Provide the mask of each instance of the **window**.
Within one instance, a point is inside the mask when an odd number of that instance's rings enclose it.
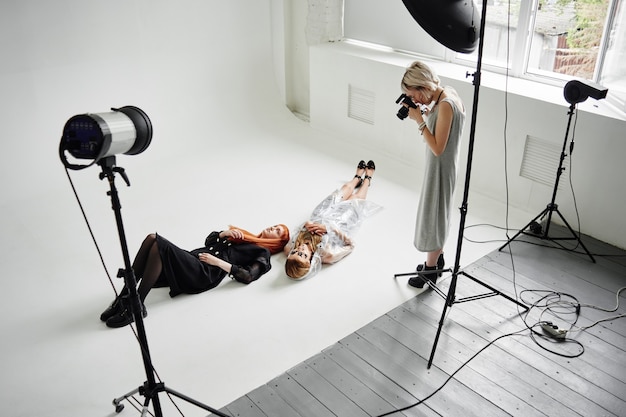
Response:
[[[599,66],[599,82],[609,89],[609,93],[619,104],[622,109],[626,109],[626,67],[623,60],[626,59],[626,12],[623,0],[615,1],[609,14],[610,20],[607,25],[609,28],[608,34],[604,37],[604,49],[601,55],[602,62]]]
[[[610,90],[607,99],[626,112],[626,66],[622,64],[626,56],[626,13],[623,5],[625,0],[487,0],[487,11],[483,49],[483,67],[487,70],[501,72],[508,71],[509,75],[559,85],[573,78],[582,78],[601,84]],[[416,40],[418,32],[414,25],[387,23],[378,18],[389,8],[386,2],[369,1],[367,9],[374,9],[366,12],[362,0],[345,0],[344,37],[381,44],[400,50],[406,50],[408,43],[398,44],[378,34],[393,33],[395,39],[414,40],[409,51],[459,63],[476,62],[478,50],[471,54],[461,54],[446,50],[445,55],[440,52],[433,54],[432,44]],[[363,15],[369,13],[371,30],[366,34],[361,24],[356,31],[356,21],[362,21]],[[483,0],[475,0],[480,17]]]

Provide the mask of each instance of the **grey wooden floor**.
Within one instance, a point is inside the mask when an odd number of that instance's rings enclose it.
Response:
[[[623,305],[615,312],[600,311],[588,305],[615,309],[617,290],[626,285],[626,252],[584,236],[583,241],[598,262],[592,263],[589,256],[527,243],[551,244],[551,242],[521,235],[502,251],[496,251],[468,266],[461,266],[464,273],[457,276],[456,300],[486,292],[484,287],[467,278],[467,274],[529,304],[538,303],[525,316],[517,305],[500,295],[464,302],[456,302],[448,309],[430,370],[427,365],[444,307],[444,299],[432,290],[425,291],[316,355],[226,406],[220,411],[233,416],[280,416],[343,417],[376,416],[411,405],[425,399],[424,403],[392,415],[417,416],[626,416],[626,317],[601,323],[582,331],[575,331],[602,319],[626,312]],[[569,331],[564,342],[538,336],[544,333],[539,326],[532,327],[538,332],[533,339],[522,318],[531,327],[541,321],[552,321]],[[446,294],[452,279],[448,272],[437,285]],[[573,295],[580,304],[578,316],[573,301]]]

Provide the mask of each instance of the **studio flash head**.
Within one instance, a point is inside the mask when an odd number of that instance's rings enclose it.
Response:
[[[151,122],[145,112],[135,106],[126,106],[119,108],[112,108],[111,112],[101,113],[87,113],[74,116],[67,121],[64,127],[59,149],[61,160],[67,168],[76,170],[86,168],[104,158],[118,154],[135,155],[145,151],[151,143],[153,130]],[[90,159],[93,161],[88,165],[78,165],[69,163],[66,157],[65,150],[75,158],[80,159]]]
[[[417,108],[417,106],[412,100],[410,97],[403,93],[399,97],[396,101],[397,104],[403,103],[408,105],[409,107],[413,108]],[[401,120],[403,120],[408,116],[409,112],[409,108],[404,106],[403,106],[398,110],[397,115],[397,117]]]
[[[585,101],[589,96],[597,100],[605,98],[607,94],[608,90],[602,86],[585,80],[571,80],[564,86],[564,96],[567,102],[573,105]]]

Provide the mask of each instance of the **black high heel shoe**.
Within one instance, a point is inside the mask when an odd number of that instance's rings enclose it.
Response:
[[[357,174],[355,174],[354,178],[358,178],[359,181],[355,187],[355,189],[361,187],[363,183],[363,178]],[[357,166],[357,169],[366,169],[367,167],[367,166],[364,160],[360,160]]]
[[[432,267],[426,266],[426,263],[420,264],[415,268],[417,272],[433,270],[441,270],[444,268],[445,264],[443,253],[441,253],[437,260],[437,265]],[[438,278],[442,276],[442,272],[422,272],[421,275],[434,285]],[[408,282],[409,285],[418,288],[423,288],[425,284],[424,280],[419,277],[411,277]]]
[[[375,164],[373,160],[369,160],[365,168],[368,169],[374,170],[376,169]],[[363,180],[367,180],[369,181],[369,185],[371,185],[372,176],[366,175],[363,177]]]

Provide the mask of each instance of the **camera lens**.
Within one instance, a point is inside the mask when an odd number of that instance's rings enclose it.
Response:
[[[401,120],[403,120],[408,116],[409,112],[409,111],[408,107],[403,106],[398,110],[397,115],[397,117]]]

